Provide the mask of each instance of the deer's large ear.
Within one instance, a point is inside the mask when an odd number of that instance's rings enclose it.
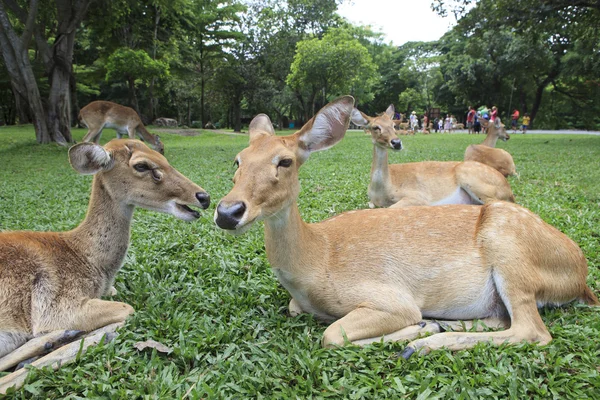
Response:
[[[101,146],[90,142],[83,142],[71,147],[68,152],[70,164],[75,170],[81,174],[89,175],[97,173],[97,172],[110,170],[114,165],[114,160],[111,154]]]
[[[370,121],[368,116],[357,109],[353,108],[351,116],[351,120],[355,125],[360,126],[366,126],[368,125]]]
[[[249,126],[249,138],[251,142],[258,137],[265,135],[275,135],[274,129],[270,119],[266,114],[260,114],[254,117]]]
[[[494,124],[497,129],[499,129],[501,126],[502,125],[501,120],[499,117],[496,117],[494,121]]]
[[[393,119],[395,112],[395,108],[393,104],[389,104],[391,105],[386,109],[385,114],[391,118],[392,119]]]
[[[333,146],[343,138],[348,127],[354,104],[354,98],[350,96],[344,96],[335,100],[324,107],[307,123],[303,126],[301,130],[294,135],[297,139],[300,150],[302,150],[301,158],[306,159],[310,153],[315,151],[324,150]]]

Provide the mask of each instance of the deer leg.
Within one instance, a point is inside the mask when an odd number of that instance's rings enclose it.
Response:
[[[130,139],[135,139],[136,137],[136,129],[128,126],[127,129],[128,135]],[[139,138],[142,140],[144,140],[141,137]]]
[[[426,354],[433,350],[444,348],[454,351],[472,348],[477,344],[481,342],[489,342],[493,344],[498,345],[505,343],[517,343],[522,341],[526,341],[530,343],[538,343],[542,345],[550,342],[552,338],[541,318],[538,311],[534,295],[523,296],[521,293],[520,299],[512,304],[509,309],[512,309],[511,327],[507,330],[495,332],[452,332],[442,333],[411,342],[401,356],[407,358],[416,352],[422,354]]]
[[[94,129],[90,128],[82,140],[84,142],[93,142],[97,144],[99,142],[101,135],[102,131],[102,127]]]
[[[396,332],[401,329],[417,323],[421,320],[421,314],[417,306],[408,304],[394,311],[385,311],[363,307],[355,309],[340,319],[331,324],[325,331],[322,341],[323,347],[330,347],[344,344],[346,338],[351,342],[357,342],[364,339],[375,338],[371,342],[380,340],[384,335]]]
[[[82,299],[77,306],[62,307],[63,312],[71,314],[68,323],[63,319],[59,322],[62,326],[56,326],[53,319],[45,319],[34,325],[34,334],[62,329],[80,330],[88,332],[102,327],[111,324],[125,321],[126,318],[134,312],[134,308],[125,303],[95,299]]]
[[[445,331],[469,331],[473,329],[477,331],[483,331],[488,328],[494,329],[507,328],[507,321],[497,318],[487,318],[487,319],[468,321],[444,320],[424,320],[415,325],[408,326],[393,333],[378,337],[354,341],[353,343],[360,346],[381,341],[402,341],[415,339],[428,333],[435,334]]]
[[[128,304],[97,299],[87,299],[77,308],[72,307],[64,309],[72,315],[70,321],[66,323],[64,319],[59,318],[43,320],[34,325],[34,333],[36,337],[10,353],[6,356],[0,359],[0,371],[11,367],[26,359],[55,350],[77,339],[81,333],[96,330],[115,323],[121,323],[134,312],[133,308]],[[42,336],[42,332],[51,332]]]
[[[120,327],[123,323],[118,323],[109,325],[90,333],[80,341],[77,341],[64,346],[53,352],[33,362],[31,367],[40,368],[46,366],[50,366],[55,370],[64,365],[74,360],[86,351],[88,347],[93,346],[104,340],[104,343],[108,343],[116,337],[115,330]],[[17,389],[21,387],[25,382],[30,370],[24,368],[0,378],[0,395],[5,394],[10,387]]]
[[[51,332],[42,336],[36,337],[30,340],[10,353],[0,359],[0,371],[4,371],[18,364],[24,360],[30,359],[41,354],[45,354],[60,347],[66,343],[68,343],[74,340],[83,333],[82,331],[66,330],[60,330]]]
[[[25,343],[31,338],[31,335],[24,332],[0,332],[0,365],[2,365],[1,360],[8,354]],[[0,371],[2,371],[1,367]]]
[[[298,303],[293,297],[290,301],[288,309],[291,317],[295,317],[303,313],[305,313],[304,312]]]

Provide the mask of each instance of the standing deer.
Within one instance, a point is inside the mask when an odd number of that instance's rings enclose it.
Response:
[[[506,132],[504,124],[502,124],[500,118],[496,118],[494,123],[489,124],[486,137],[482,144],[473,144],[468,146],[465,152],[464,161],[476,161],[488,165],[497,170],[506,177],[510,175],[513,176],[517,175],[515,164],[511,155],[506,150],[495,148],[498,139],[505,141],[510,139],[510,135]]]
[[[73,169],[82,174],[95,174],[87,214],[84,221],[76,228],[67,232],[0,232],[0,364],[8,368],[3,357],[32,338],[46,332],[61,330],[91,331],[109,324],[122,321],[135,310],[129,305],[119,302],[101,300],[100,297],[111,292],[115,276],[122,265],[129,245],[131,220],[135,206],[170,214],[182,220],[191,221],[199,218],[199,212],[188,206],[207,208],[210,201],[208,193],[171,167],[164,157],[137,140],[111,140],[105,147],[92,143],[81,143],[69,149],[69,159]]]
[[[371,135],[374,146],[371,173],[371,179],[368,190],[368,195],[370,200],[369,207],[401,207],[423,205],[464,204],[482,204],[495,200],[502,200],[514,202],[514,197],[508,181],[496,170],[486,165],[473,161],[457,162],[442,162],[430,161],[388,165],[388,149],[397,151],[402,149],[402,143],[396,134],[392,117],[394,113],[394,106],[390,105],[384,114],[374,117],[370,117],[355,108],[352,113],[352,122],[359,126],[363,126]]]
[[[580,248],[566,236],[523,207],[507,202],[494,202],[484,206],[456,205],[349,211],[319,223],[307,224],[302,219],[296,202],[300,191],[299,169],[312,152],[327,149],[343,138],[353,112],[353,97],[345,96],[327,105],[299,131],[289,136],[276,136],[269,118],[262,113],[253,119],[249,127],[250,145],[235,157],[236,169],[233,189],[221,200],[215,213],[215,224],[228,232],[240,234],[248,230],[255,221],[263,220],[267,256],[276,276],[292,297],[289,305],[290,315],[306,312],[331,323],[324,333],[322,341],[323,346],[343,345],[346,339],[360,345],[378,341],[411,339],[423,332],[440,332],[440,324],[432,322],[417,325],[423,317],[455,319],[498,319],[502,325],[509,321],[509,329],[497,332],[461,332],[441,333],[410,343],[405,357],[418,350],[425,352],[445,347],[455,350],[470,348],[479,342],[501,343],[526,341],[546,344],[552,339],[538,312],[537,305],[566,303],[575,300],[598,306],[598,301],[586,283],[587,263]]]
[[[79,119],[88,129],[88,133],[83,137],[83,142],[90,142],[99,143],[103,128],[111,128],[116,130],[119,140],[124,135],[128,135],[130,139],[135,139],[136,132],[145,141],[152,145],[154,149],[164,155],[164,145],[161,141],[158,135],[151,134],[145,127],[136,111],[131,108],[107,101],[95,101],[90,103],[80,110]]]

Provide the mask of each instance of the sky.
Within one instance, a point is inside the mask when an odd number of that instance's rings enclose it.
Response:
[[[374,31],[383,32],[386,36],[385,42],[391,41],[398,46],[410,41],[430,41],[437,40],[456,23],[453,17],[442,18],[431,10],[431,0],[350,0],[343,3],[338,9],[338,13],[354,24],[371,25]]]

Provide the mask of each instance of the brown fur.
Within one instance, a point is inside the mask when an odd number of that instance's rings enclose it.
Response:
[[[514,202],[514,196],[506,178],[493,168],[477,162],[439,162],[431,161],[388,165],[388,151],[393,148],[392,141],[398,138],[394,129],[394,123],[390,116],[394,113],[392,104],[383,115],[370,117],[357,110],[353,113],[352,120],[355,124],[366,127],[371,134],[374,147],[370,181],[368,192],[371,207],[400,207],[422,205],[457,204],[461,203],[480,204],[495,200],[502,200]]]
[[[506,177],[517,175],[514,161],[510,153],[502,149],[495,148],[498,138],[506,141],[511,138],[498,118],[498,124],[488,124],[487,136],[482,144],[473,144],[468,146],[465,152],[464,161],[476,161],[488,165],[497,170]]]
[[[168,164],[164,157],[137,140],[113,140],[104,147],[89,143],[80,143],[69,150],[70,161],[75,169],[84,174],[95,173],[88,211],[84,221],[71,232],[0,232],[0,358],[30,338],[49,331],[68,329],[89,331],[111,323],[123,321],[134,309],[125,303],[100,300],[99,298],[110,291],[115,275],[123,263],[129,244],[130,225],[135,206],[166,212],[184,220],[195,220],[198,216],[197,212],[182,209],[176,204],[201,206],[197,194],[207,194],[204,190],[186,178]],[[134,169],[139,163],[152,168],[141,172]]]
[[[135,139],[136,133],[145,141],[152,145],[154,149],[164,155],[164,146],[158,135],[151,134],[145,127],[136,111],[131,108],[107,101],[95,101],[90,103],[80,110],[79,119],[89,129],[83,139],[84,142],[92,141],[95,143],[99,143],[103,128],[114,128],[117,132],[117,137],[127,134],[130,139]]]
[[[244,233],[255,221],[264,220],[266,252],[273,271],[292,297],[289,308],[291,313],[307,312],[332,323],[324,333],[323,346],[344,345],[344,336],[353,343],[364,344],[385,339],[413,338],[425,330],[413,326],[424,317],[458,319],[492,319],[509,320],[509,329],[498,332],[456,332],[436,334],[410,343],[411,348],[425,351],[446,347],[455,350],[469,348],[480,342],[504,343],[523,341],[549,343],[551,337],[538,313],[537,304],[563,304],[577,299],[597,305],[597,301],[586,284],[587,263],[580,248],[566,236],[523,207],[507,202],[493,202],[484,206],[461,205],[349,211],[319,223],[308,224],[301,220],[296,200],[299,192],[298,171],[310,151],[322,150],[343,138],[352,109],[348,96],[337,100],[320,111],[313,127],[285,137],[274,136],[264,116],[250,128],[250,145],[236,156],[239,167],[234,176],[234,188],[220,202],[215,215],[217,225],[233,233]],[[279,165],[280,159],[292,160],[286,168]],[[238,210],[243,204],[243,214],[231,214],[232,207]],[[327,131],[330,138],[322,138]]]

